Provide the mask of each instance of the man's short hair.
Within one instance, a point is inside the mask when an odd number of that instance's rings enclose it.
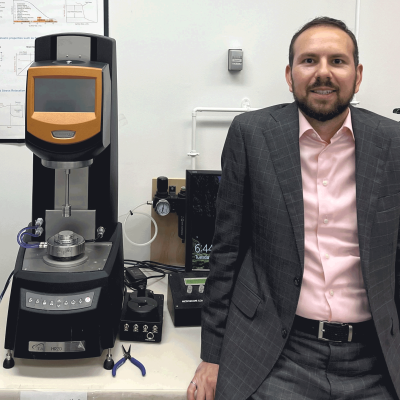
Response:
[[[335,19],[328,17],[317,17],[303,26],[292,38],[289,49],[289,64],[291,69],[293,65],[294,53],[294,49],[293,51],[294,44],[299,35],[308,29],[317,26],[332,26],[340,29],[345,32],[349,35],[353,42],[354,48],[353,55],[355,66],[356,68],[359,63],[359,55],[357,41],[353,33],[351,32],[343,21]]]

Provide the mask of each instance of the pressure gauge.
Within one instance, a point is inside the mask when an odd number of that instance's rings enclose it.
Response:
[[[163,199],[160,199],[157,203],[155,209],[158,215],[163,216],[165,216],[169,214],[171,210],[171,208],[170,204],[167,200]]]

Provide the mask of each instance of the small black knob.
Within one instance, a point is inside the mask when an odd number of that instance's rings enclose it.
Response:
[[[112,369],[114,366],[114,360],[112,359],[108,359],[108,358],[104,361],[103,368],[107,370],[112,370]]]
[[[184,198],[185,196],[186,198],[186,187],[184,186],[182,186],[178,195],[178,197]]]
[[[14,359],[11,356],[10,358],[6,358],[3,363],[3,368],[8,369],[10,369],[14,367],[15,363]]]
[[[157,178],[157,187],[156,196],[160,198],[164,198],[168,197],[168,178],[164,176],[161,176]]]

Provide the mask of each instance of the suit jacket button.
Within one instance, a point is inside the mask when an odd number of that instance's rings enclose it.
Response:
[[[283,338],[285,339],[287,336],[287,330],[286,329],[282,329],[281,333]]]
[[[294,281],[295,286],[297,286],[297,288],[300,284],[300,280],[297,276],[296,278],[295,276]]]

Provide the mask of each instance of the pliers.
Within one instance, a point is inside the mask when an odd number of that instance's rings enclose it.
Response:
[[[142,372],[142,376],[145,376],[146,372],[146,370],[144,366],[137,360],[130,355],[131,348],[131,344],[129,347],[128,351],[126,351],[123,345],[122,346],[124,357],[119,360],[114,366],[112,369],[112,374],[115,378],[117,369],[123,365],[128,358],[131,362],[131,363],[138,367],[141,371]]]

